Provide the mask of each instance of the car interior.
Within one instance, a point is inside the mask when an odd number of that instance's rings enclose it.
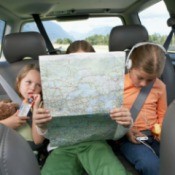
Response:
[[[166,84],[168,108],[162,128],[160,156],[160,162],[161,166],[160,171],[160,175],[173,175],[175,171],[174,162],[175,157],[174,148],[175,144],[174,140],[174,122],[175,118],[174,114],[175,104],[175,46],[173,37],[175,34],[175,0],[128,0],[124,1],[114,0],[110,0],[106,1],[102,0],[85,1],[77,0],[72,1],[70,0],[37,0],[25,0],[21,1],[17,0],[0,1],[0,30],[1,48],[0,73],[10,86],[15,89],[15,79],[20,69],[25,65],[31,63],[38,63],[38,59],[40,55],[48,55],[63,54],[66,52],[56,48],[49,37],[48,32],[43,24],[46,21],[56,20],[58,23],[64,21],[77,21],[81,24],[83,20],[90,18],[113,17],[118,17],[122,20],[122,25],[114,24],[109,32],[107,45],[108,51],[126,51],[126,54],[137,43],[146,41],[150,41],[150,35],[146,27],[141,22],[139,15],[140,12],[158,3],[163,1],[169,15],[167,24],[171,33],[167,33],[164,39],[163,43],[169,43],[166,47],[167,50],[165,67],[163,73],[160,78]],[[0,125],[0,166],[0,175],[40,175],[40,169],[34,154],[25,140],[13,130],[1,124]],[[114,151],[123,164],[132,174],[139,175],[139,174],[135,169],[123,156],[117,147],[113,147],[113,141],[108,141]],[[23,25],[33,22],[38,28],[37,30],[31,27],[29,31],[22,32]],[[8,95],[0,84],[0,100],[7,99]],[[1,20],[3,25],[1,27]],[[82,26],[83,31],[85,27]]]
[[[40,173],[40,169],[38,165],[38,163],[30,147],[23,137],[22,137],[16,132],[12,129],[3,125],[0,125],[0,140],[1,138],[0,147],[0,174],[3,175],[11,174],[16,175],[22,174],[29,175],[33,174],[34,175],[39,175]]]

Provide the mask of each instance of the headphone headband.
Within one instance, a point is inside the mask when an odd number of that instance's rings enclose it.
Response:
[[[141,46],[147,45],[151,45],[159,47],[166,55],[166,51],[165,48],[161,45],[149,42],[141,42],[136,44],[135,44],[130,51],[126,59],[126,68],[129,70],[132,66],[132,60],[130,59],[131,53],[132,55],[133,50]]]

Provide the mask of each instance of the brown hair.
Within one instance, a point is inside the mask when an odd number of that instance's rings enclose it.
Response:
[[[20,84],[22,79],[27,75],[29,71],[34,70],[38,71],[39,72],[40,72],[39,67],[37,64],[27,64],[29,65],[25,65],[20,71],[17,76],[16,81],[15,87],[18,94],[21,96],[21,94],[19,90]]]
[[[148,43],[144,44],[142,44],[137,47],[133,49],[132,53],[130,54],[130,58],[132,61],[132,65],[131,69],[136,68],[142,69],[145,72],[149,74],[155,75],[156,77],[160,77],[161,73],[162,74],[164,67],[166,58],[165,51],[162,47],[156,44]]]
[[[95,51],[92,45],[88,42],[84,40],[78,40],[73,42],[72,42],[67,49],[66,54],[73,53],[75,53],[79,51],[88,52],[95,52]]]

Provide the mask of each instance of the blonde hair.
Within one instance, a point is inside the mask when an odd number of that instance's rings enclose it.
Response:
[[[132,61],[132,64],[131,69],[136,68],[138,68],[149,74],[155,75],[156,77],[160,77],[163,71],[165,64],[166,57],[165,53],[166,53],[165,49],[161,46],[153,43],[141,43],[141,44],[137,46],[133,49],[129,59],[133,60]]]
[[[25,76],[29,73],[28,72],[32,70],[36,70],[36,71],[40,72],[39,67],[37,64],[27,64],[29,65],[25,65],[20,71],[17,76],[15,86],[16,90],[20,97],[22,97],[19,89],[20,85],[22,79],[26,77]]]
[[[84,40],[78,40],[76,41],[75,41],[69,45],[69,47],[67,49],[66,54],[73,53],[75,53],[79,51],[88,52],[95,52],[95,51],[92,45],[88,42]]]

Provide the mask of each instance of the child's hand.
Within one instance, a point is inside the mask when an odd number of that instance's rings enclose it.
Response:
[[[39,95],[35,96],[34,110],[33,115],[33,121],[35,124],[37,126],[42,129],[45,129],[47,124],[52,118],[49,111],[45,109],[40,107],[41,99],[40,95]]]
[[[28,117],[27,116],[21,117],[19,117],[18,114],[19,111],[18,111],[11,116],[6,119],[3,120],[2,123],[11,128],[16,129],[21,126],[25,124],[26,124],[26,123],[28,119]]]
[[[132,116],[131,118],[131,114],[130,111],[126,108],[123,107],[119,108],[114,108],[111,112],[110,110],[110,115],[111,119],[117,121],[115,122],[126,127],[130,127],[132,125],[133,121]]]
[[[140,144],[141,143],[137,141],[136,138],[139,137],[146,136],[144,134],[139,131],[135,129],[131,128],[127,134],[126,135],[129,141],[136,144]]]

